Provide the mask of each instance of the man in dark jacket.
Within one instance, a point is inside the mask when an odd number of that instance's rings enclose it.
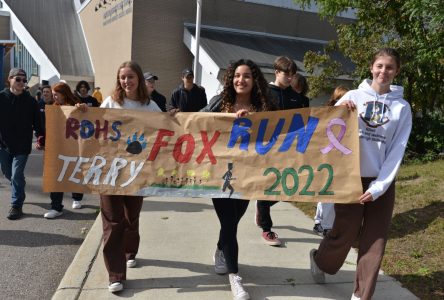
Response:
[[[299,108],[308,107],[309,105],[308,99],[303,98],[300,94],[294,91],[290,85],[293,78],[296,73],[297,69],[296,65],[293,60],[285,56],[281,56],[276,59],[274,63],[275,75],[275,81],[270,83],[269,86],[272,96],[276,102],[280,110],[295,109]]]
[[[292,89],[290,85],[291,81],[296,73],[297,69],[296,65],[292,59],[284,56],[276,57],[274,64],[275,74],[275,81],[270,83],[269,87],[273,98],[280,110],[294,109],[308,107],[309,105],[308,98],[303,97]],[[281,245],[281,241],[278,239],[278,235],[271,230],[273,223],[271,218],[270,209],[278,201],[270,201],[258,200],[256,203],[256,224],[263,229],[262,236],[265,243],[272,246],[277,246]]]
[[[182,71],[182,79],[183,83],[178,88],[173,91],[171,98],[167,106],[168,111],[174,110],[182,112],[197,112],[203,108],[207,105],[207,101],[206,94],[204,88],[200,87],[193,83],[194,77],[194,72],[190,69],[186,69]]]
[[[33,131],[35,131],[38,139],[37,149],[43,148],[43,142],[44,130],[37,101],[25,90],[27,79],[25,70],[14,68],[10,70],[8,78],[9,87],[0,92],[0,161],[1,169],[6,178],[11,182],[11,208],[8,214],[8,219],[13,220],[19,219],[23,215],[22,208],[25,198],[25,183],[24,170],[32,147]]]
[[[158,77],[150,72],[146,72],[143,74],[145,79],[145,83],[147,87],[149,96],[150,96],[150,99],[154,101],[163,112],[166,112],[166,98],[161,94],[155,90],[155,83],[158,79]]]

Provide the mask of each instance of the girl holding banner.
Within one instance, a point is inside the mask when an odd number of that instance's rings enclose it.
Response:
[[[201,110],[207,112],[224,112],[235,113],[239,117],[243,116],[251,112],[269,111],[276,109],[269,97],[267,83],[260,69],[255,63],[250,60],[241,59],[228,66],[227,70],[224,77],[224,87],[219,97],[214,97],[207,107]],[[219,237],[216,250],[214,255],[215,271],[218,274],[224,274],[229,273],[229,280],[234,300],[241,300],[249,299],[249,294],[244,289],[242,283],[242,279],[238,274],[238,254],[237,231],[238,223],[246,211],[249,203],[249,200],[226,198],[212,198],[213,204],[221,225]],[[236,167],[232,165],[229,168],[231,180],[231,170]]]
[[[336,218],[331,231],[322,241],[318,249],[310,250],[311,273],[316,283],[325,283],[324,273],[334,274],[340,269],[352,245],[359,235],[359,248],[354,289],[352,299],[371,299],[375,289],[378,274],[385,248],[394,205],[395,193],[394,179],[399,169],[411,130],[412,124],[411,107],[403,98],[403,87],[390,84],[400,70],[400,57],[396,50],[389,48],[385,48],[378,51],[374,56],[370,66],[372,80],[365,79],[360,85],[358,89],[347,92],[335,105],[345,105],[351,110],[357,109],[359,124],[360,148],[360,167],[364,194],[361,195],[357,204],[335,204]]]
[[[80,101],[74,95],[71,91],[69,85],[63,82],[60,82],[52,86],[52,92],[54,101],[54,105],[61,105],[74,106]],[[53,219],[58,217],[63,214],[63,203],[64,192],[50,192],[51,205],[51,209],[44,214],[44,218],[49,219]],[[72,207],[74,209],[78,209],[82,208],[81,201],[83,198],[83,193],[72,193],[72,200],[73,198]]]
[[[100,203],[103,228],[103,254],[105,263],[109,276],[109,284],[108,288],[110,292],[117,292],[123,290],[123,281],[126,280],[126,273],[127,267],[132,268],[136,266],[136,256],[138,251],[140,239],[139,230],[139,217],[143,202],[143,196],[111,195],[100,195]],[[125,109],[130,109],[155,112],[162,112],[154,101],[150,101],[143,74],[139,65],[132,61],[127,61],[120,65],[117,72],[116,86],[112,95],[104,100],[100,107],[104,108]]]

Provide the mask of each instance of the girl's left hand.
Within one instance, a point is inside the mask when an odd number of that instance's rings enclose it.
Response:
[[[88,105],[84,103],[76,103],[75,106],[77,108],[81,111],[84,112],[86,112],[88,108]]]
[[[245,109],[241,109],[236,112],[236,117],[239,118],[247,116],[249,113],[249,111]]]
[[[361,195],[359,199],[360,203],[360,204],[364,204],[364,203],[373,201],[373,197],[371,193],[370,192],[366,192],[362,195]]]

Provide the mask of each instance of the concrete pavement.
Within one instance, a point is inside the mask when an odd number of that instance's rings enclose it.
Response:
[[[181,199],[151,197],[145,199],[140,219],[141,241],[136,268],[128,270],[124,291],[114,294],[109,293],[107,288],[108,278],[102,255],[101,241],[102,233],[100,215],[96,221],[67,271],[52,299],[117,299],[121,298],[144,299],[178,299],[182,300],[201,299],[232,299],[227,275],[215,275],[212,258],[216,245],[219,227],[219,223],[210,199],[185,198]],[[309,258],[309,250],[316,247],[320,241],[319,237],[312,232],[313,221],[289,203],[280,203],[272,207],[272,216],[275,224],[273,228],[284,243],[281,247],[265,246],[260,237],[261,230],[254,224],[254,202],[252,202],[240,223],[238,231],[239,250],[239,275],[243,278],[243,282],[252,299],[288,300],[299,299],[351,299],[356,258],[355,250],[351,250],[342,269],[334,276],[326,275],[326,284],[319,285],[314,283],[310,275]],[[374,299],[398,299],[409,300],[418,298],[392,278],[380,273]]]

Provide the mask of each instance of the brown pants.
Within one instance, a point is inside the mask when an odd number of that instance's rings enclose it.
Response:
[[[121,281],[126,279],[126,261],[129,259],[134,259],[137,254],[140,240],[139,231],[139,217],[143,202],[143,197],[139,196],[107,195],[100,195],[100,201],[103,229],[103,253],[105,264],[109,274],[109,282]]]
[[[341,268],[352,245],[357,238],[359,238],[359,248],[355,281],[354,294],[364,300],[371,299],[375,289],[378,273],[385,249],[389,227],[391,220],[394,205],[395,193],[395,185],[393,181],[386,193],[373,202],[369,202],[363,205],[359,204],[335,204],[335,209],[336,217],[331,232],[323,239],[315,256],[315,261],[320,269],[329,274],[334,274]],[[363,189],[365,192],[373,178],[362,178]]]

